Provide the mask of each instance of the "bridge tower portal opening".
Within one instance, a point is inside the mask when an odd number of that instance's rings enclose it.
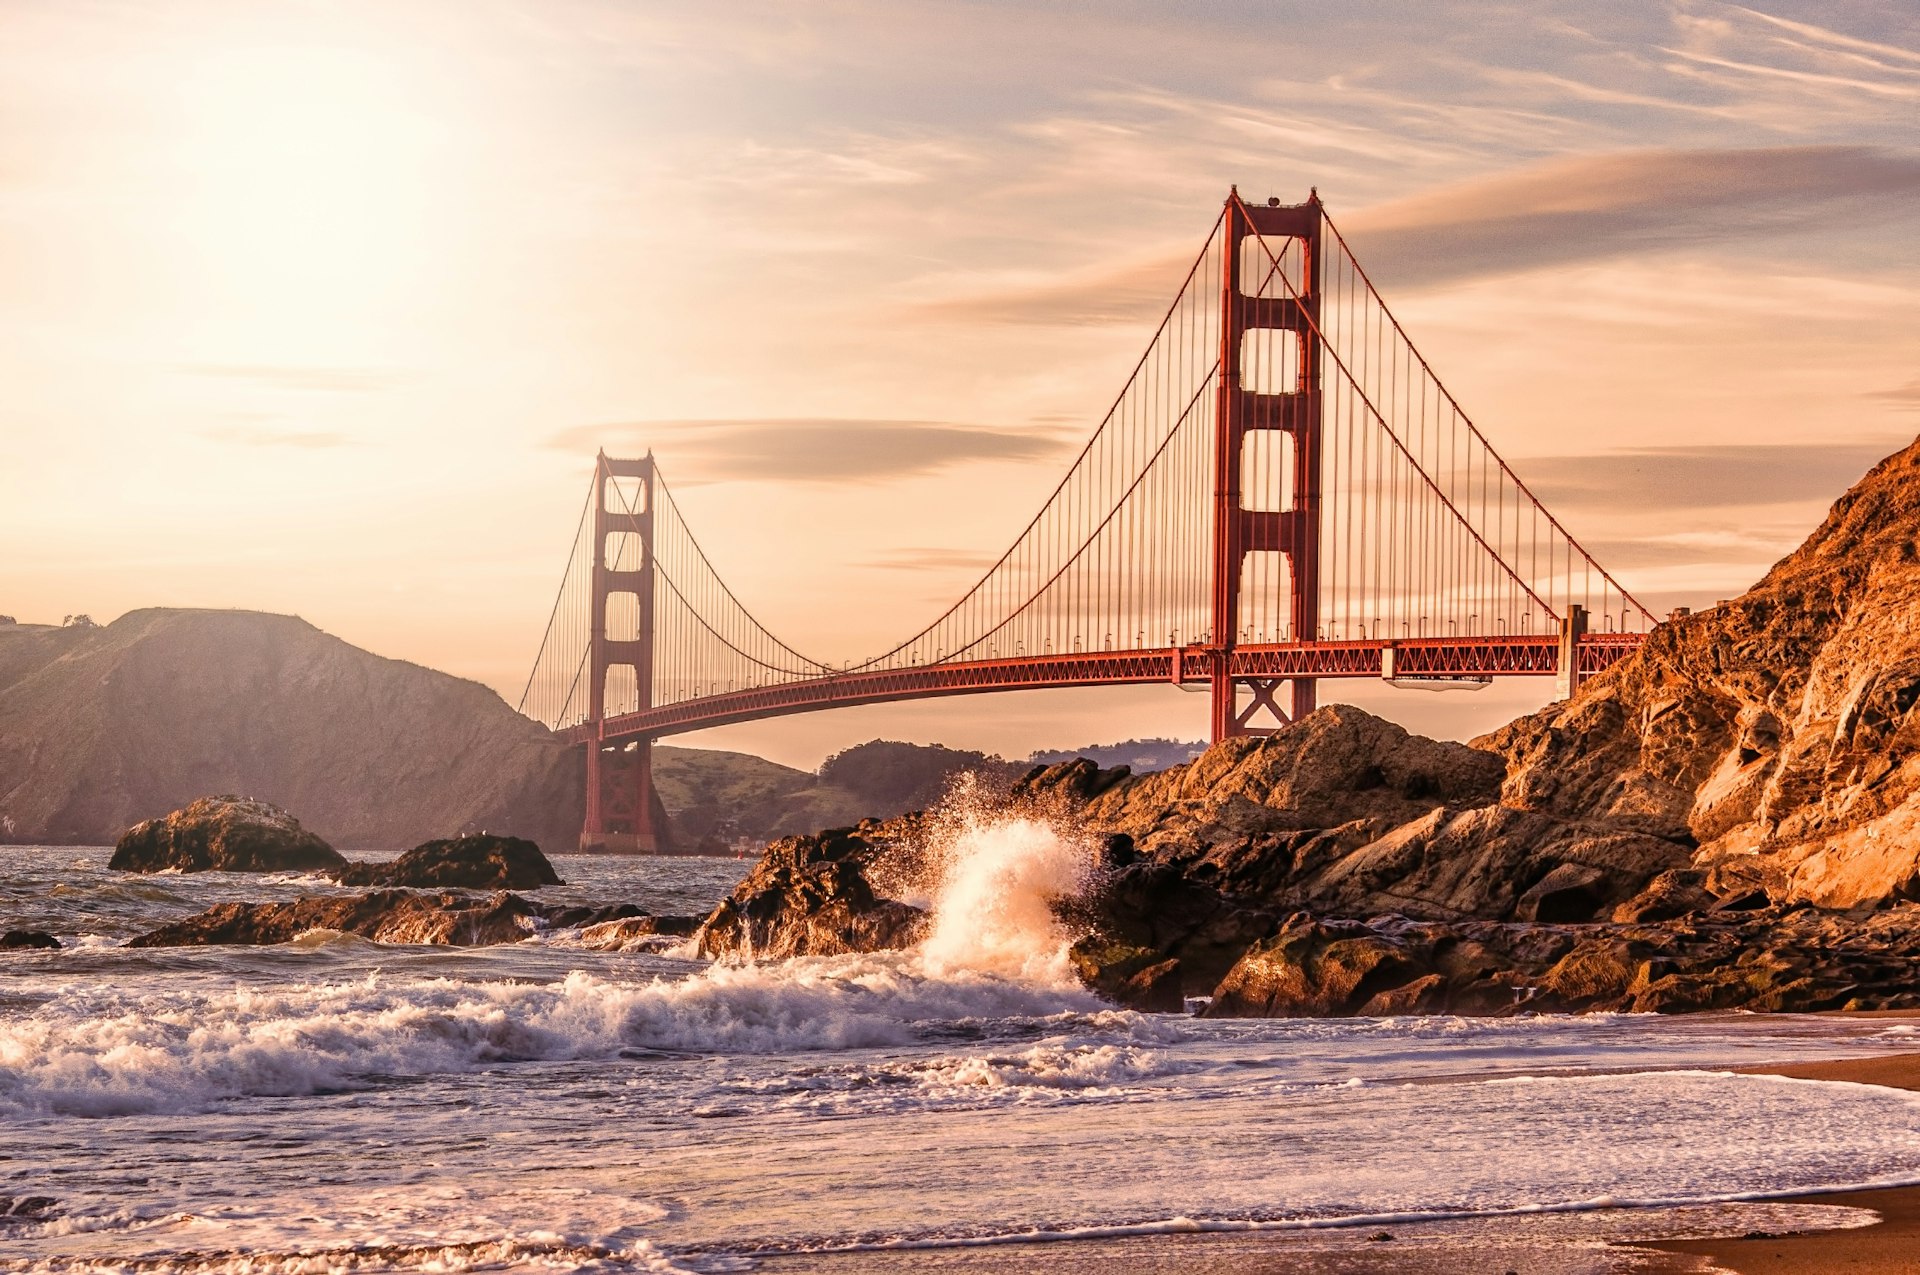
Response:
[[[1323,213],[1317,190],[1301,205],[1248,205],[1235,189],[1225,204],[1219,367],[1216,397],[1209,662],[1211,739],[1269,732],[1313,710],[1317,701],[1315,678],[1236,678],[1230,671],[1242,626],[1243,567],[1249,554],[1276,551],[1287,562],[1287,625],[1293,641],[1313,642],[1319,631],[1321,493],[1322,389],[1321,306]],[[1282,509],[1247,508],[1245,473],[1249,437],[1264,430],[1283,433],[1290,442],[1290,499]],[[1280,449],[1258,448],[1256,454],[1272,454]]]

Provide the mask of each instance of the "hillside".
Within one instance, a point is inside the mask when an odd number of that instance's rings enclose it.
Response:
[[[481,684],[360,650],[294,617],[239,611],[149,609],[129,613],[105,627],[0,626],[0,841],[110,844],[129,825],[213,792],[254,796],[294,811],[307,827],[347,851],[398,849],[471,828],[514,833],[553,847],[572,847],[580,822],[579,762],[542,727],[522,717]]]

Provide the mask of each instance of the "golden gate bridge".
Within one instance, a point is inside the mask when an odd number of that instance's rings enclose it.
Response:
[[[933,696],[1072,686],[1165,683],[1209,689],[1212,738],[1269,731],[1314,709],[1318,679],[1382,676],[1403,685],[1556,675],[1561,697],[1638,645],[1655,618],[1596,562],[1495,451],[1409,340],[1315,194],[1301,205],[1251,204],[1231,193],[1131,374],[1049,499],[999,560],[942,615],[886,651],[838,665],[802,654],[763,626],[723,581],[693,535],[656,460],[598,457],[559,594],[519,708],[587,751],[584,849],[657,850],[665,819],[652,783],[651,744],[664,736],[791,713]]]

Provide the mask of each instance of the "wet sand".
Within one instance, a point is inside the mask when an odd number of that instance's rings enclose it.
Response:
[[[1712,1265],[1744,1275],[1773,1275],[1790,1272],[1800,1275],[1909,1275],[1920,1270],[1920,1187],[1801,1197],[1796,1203],[1850,1206],[1871,1209],[1881,1215],[1881,1222],[1865,1228],[1780,1235],[1776,1237],[1658,1242],[1647,1246],[1680,1255],[1709,1258]],[[1812,1080],[1843,1081],[1920,1091],[1920,1054],[1899,1055],[1752,1068],[1752,1072]],[[1689,1262],[1672,1268],[1677,1271],[1700,1269]]]
[[[1656,1240],[1647,1236],[1676,1233],[1710,1234],[1717,1227],[1697,1210],[1580,1214],[1485,1221],[1471,1238],[1446,1225],[1393,1226],[1371,1243],[1365,1231],[1150,1236],[1125,1240],[767,1258],[761,1268],[772,1275],[878,1275],[882,1272],[952,1272],[956,1275],[1104,1275],[1120,1269],[1138,1275],[1451,1275],[1485,1272],[1494,1275],[1702,1275],[1708,1271],[1755,1275],[1920,1275],[1920,1187],[1803,1196],[1771,1202],[1781,1220],[1751,1238]],[[1869,1084],[1920,1092],[1920,1053],[1742,1068],[1746,1073]],[[1880,1221],[1849,1227],[1826,1209],[1872,1210]],[[1555,1234],[1566,1226],[1582,1233]],[[1819,1229],[1827,1222],[1846,1229]]]

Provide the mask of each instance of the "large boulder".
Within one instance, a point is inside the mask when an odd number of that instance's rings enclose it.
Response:
[[[302,827],[297,819],[270,803],[233,796],[203,797],[163,817],[136,824],[122,836],[108,865],[113,870],[147,873],[173,870],[184,872],[217,871],[236,872],[333,871],[346,868],[346,860],[324,841]]]
[[[436,889],[524,890],[563,883],[549,860],[532,841],[515,837],[472,834],[455,838],[424,842],[387,863],[351,863],[335,875],[344,886],[394,886]]]
[[[693,935],[694,948],[703,956],[745,959],[775,959],[904,948],[916,943],[925,931],[926,914],[918,907],[884,896],[876,887],[883,857],[900,851],[898,841],[910,819],[783,839],[770,844],[758,865],[714,911]]]
[[[0,950],[57,950],[62,946],[56,938],[46,932],[22,930],[9,930],[0,935]]]

